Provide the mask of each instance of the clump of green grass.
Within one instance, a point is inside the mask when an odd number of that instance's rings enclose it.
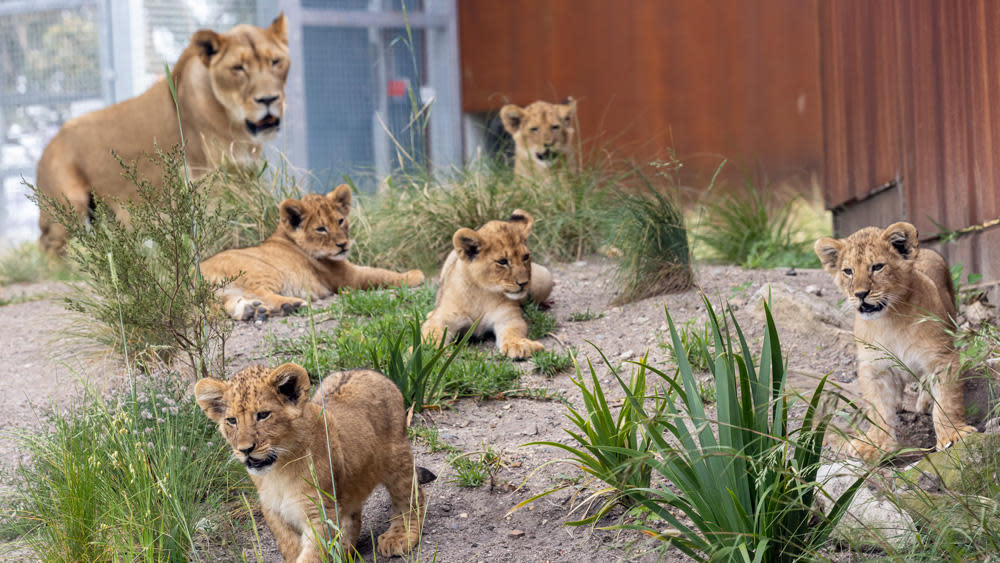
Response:
[[[301,198],[309,188],[292,173],[286,160],[282,156],[275,167],[265,160],[258,164],[225,162],[216,171],[217,179],[212,186],[212,205],[228,219],[228,229],[222,232],[218,244],[221,249],[240,248],[256,245],[275,232],[280,219],[278,208],[280,203],[287,198]]]
[[[496,475],[503,467],[502,455],[491,447],[487,447],[483,451],[477,452],[455,454],[448,457],[447,462],[455,472],[455,478],[447,482],[455,483],[462,487],[469,488],[475,488],[485,484],[487,480],[493,481]]]
[[[721,195],[713,193],[706,204],[707,218],[698,231],[696,240],[708,247],[715,259],[749,268],[764,268],[787,267],[818,268],[820,264],[812,249],[812,243],[816,238],[803,227],[799,220],[803,207],[800,196],[791,197],[783,196],[772,186],[767,184],[761,185],[746,175],[742,189],[727,192]]]
[[[573,367],[574,363],[574,350],[568,349],[561,353],[558,353],[547,350],[539,351],[532,355],[532,360],[535,366],[534,371],[547,377],[553,377],[558,374],[567,371]]]
[[[555,316],[532,301],[528,301],[523,304],[522,309],[525,319],[528,324],[528,329],[527,338],[534,340],[540,339],[550,334],[555,330],[557,323]]]
[[[712,343],[711,328],[708,323],[703,324],[701,328],[697,328],[697,319],[690,319],[680,328],[679,333],[682,348],[676,349],[672,341],[660,341],[659,346],[668,352],[673,360],[677,363],[679,351],[686,354],[686,359],[693,369],[700,371],[707,371],[712,357]]]
[[[409,426],[408,431],[409,439],[416,439],[426,444],[432,453],[443,452],[454,454],[460,453],[460,449],[444,441],[440,438],[438,429],[431,426]]]
[[[617,268],[617,284],[620,290],[613,302],[618,304],[627,303],[655,295],[686,290],[692,286],[693,276],[688,238],[681,207],[662,187],[655,186],[652,178],[637,170],[635,175],[640,185],[635,194],[622,194],[619,207],[620,221],[613,245],[622,253]],[[672,175],[661,173],[658,177],[672,179]],[[667,189],[675,189],[675,183],[667,185]]]
[[[79,314],[83,328],[82,335],[125,354],[127,341],[132,361],[169,360],[179,354],[199,376],[206,377],[224,358],[224,342],[233,324],[220,307],[214,307],[215,291],[225,283],[210,283],[200,276],[199,263],[218,249],[216,245],[228,228],[228,217],[213,210],[207,197],[215,177],[212,173],[196,181],[187,180],[183,150],[176,148],[166,152],[159,150],[149,160],[162,170],[162,186],[155,186],[149,179],[140,176],[137,163],[122,163],[124,176],[137,187],[136,198],[120,203],[131,219],[126,225],[105,202],[96,201],[93,229],[85,224],[67,203],[35,191],[34,200],[68,231],[74,242],[68,246],[67,257],[84,276],[87,291],[80,291],[66,298],[66,308]]]
[[[46,280],[68,281],[77,277],[69,265],[64,262],[49,256],[34,242],[26,242],[17,247],[2,252],[0,259],[0,286],[18,283],[33,283]]]
[[[577,312],[571,313],[567,320],[570,322],[585,322],[599,319],[604,317],[604,312],[592,312],[589,308],[584,312]]]
[[[46,561],[91,561],[120,560],[187,561],[196,547],[222,533],[224,523],[232,518],[228,504],[249,488],[243,469],[233,462],[226,448],[218,447],[218,431],[185,394],[185,388],[173,373],[143,382],[116,403],[92,396],[71,412],[52,412],[44,433],[28,433],[17,438],[21,448],[30,453],[32,462],[17,469],[11,520],[7,523],[7,533],[21,536],[37,557]]]

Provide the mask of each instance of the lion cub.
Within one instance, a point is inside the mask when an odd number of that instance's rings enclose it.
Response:
[[[280,222],[274,234],[256,247],[226,250],[202,262],[201,271],[206,279],[217,282],[227,279],[235,279],[220,292],[224,308],[231,317],[238,320],[266,319],[269,314],[287,313],[303,305],[305,297],[324,298],[344,287],[362,289],[384,286],[417,285],[425,279],[419,270],[398,273],[383,269],[353,265],[346,260],[351,246],[347,216],[350,210],[351,188],[343,183],[327,195],[308,194],[300,200],[287,199],[279,205]]]
[[[424,338],[439,340],[446,330],[449,340],[461,331],[470,328],[477,320],[476,336],[493,331],[501,353],[516,359],[523,359],[544,348],[542,344],[527,338],[527,325],[522,315],[521,304],[528,297],[540,304],[550,295],[553,285],[552,275],[545,267],[532,263],[526,241],[534,221],[530,214],[518,209],[505,221],[490,221],[478,229],[460,228],[453,236],[454,249],[448,256],[441,271],[441,279],[434,309],[421,328]]]
[[[385,484],[393,505],[392,524],[377,540],[377,552],[384,557],[404,554],[418,543],[426,509],[421,485],[436,479],[427,469],[416,467],[407,436],[403,398],[397,387],[385,376],[373,370],[354,370],[327,375],[310,401],[310,377],[302,367],[289,363],[273,369],[255,365],[238,372],[229,382],[210,378],[201,379],[195,386],[195,400],[208,417],[215,422],[232,449],[235,457],[244,463],[259,494],[262,511],[286,561],[321,561],[317,538],[331,540],[327,520],[340,523],[342,544],[347,551],[357,543],[361,529],[363,504],[377,484]]]
[[[578,165],[573,144],[575,131],[574,122],[576,111],[576,101],[571,98],[565,104],[553,104],[542,101],[537,101],[523,108],[512,104],[505,105],[501,110],[500,115],[505,129],[513,138],[515,145],[515,155],[514,170],[517,177],[543,179],[549,174],[556,163],[563,162],[568,169],[576,171]]]
[[[907,378],[889,357],[893,356],[920,378],[923,386],[917,406],[917,411],[926,412],[933,405],[932,416],[939,450],[976,429],[965,424],[963,388],[959,376],[959,359],[947,330],[955,313],[952,280],[945,260],[931,249],[918,249],[917,229],[909,223],[898,222],[883,230],[876,227],[863,228],[846,239],[820,238],[813,246],[824,267],[835,279],[855,309],[854,336],[858,343],[858,376],[863,396],[872,408],[870,428],[864,438],[851,440],[848,445],[852,453],[871,462],[896,449],[897,412],[900,408]]]

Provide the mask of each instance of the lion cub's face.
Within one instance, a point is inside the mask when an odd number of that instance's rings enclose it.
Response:
[[[262,366],[253,366],[238,372],[229,382],[210,378],[201,379],[195,386],[196,401],[208,417],[218,424],[219,430],[232,448],[235,457],[244,464],[252,475],[262,475],[269,471],[280,458],[296,454],[298,447],[309,438],[299,436],[296,430],[296,422],[303,418],[302,407],[308,399],[310,385],[307,371],[295,364],[285,364],[272,370]]]
[[[299,200],[286,198],[279,206],[281,221],[280,228],[308,255],[318,260],[346,260],[351,246],[348,217],[351,200],[351,189],[346,184],[342,184],[326,195],[310,194]]]
[[[861,229],[845,239],[820,238],[813,247],[824,267],[834,278],[862,319],[869,320],[877,319],[896,304],[906,298],[909,287],[908,281],[913,275],[913,260],[917,252],[918,240],[916,228],[909,223],[899,222],[883,230],[875,227]]]
[[[460,259],[467,261],[475,283],[491,292],[502,293],[508,298],[517,300],[525,297],[531,278],[531,258],[527,243],[533,221],[529,214],[521,210],[516,210],[507,221],[491,221],[476,230],[465,228],[460,229],[453,235],[453,243]]]
[[[208,71],[213,92],[217,100],[225,107],[234,127],[244,130],[256,142],[265,141],[275,136],[279,128],[285,105],[284,90],[289,68],[287,29],[285,16],[281,14],[266,29],[248,25],[239,25],[223,35],[210,30],[200,30],[193,35],[191,42]]]
[[[572,144],[574,131],[573,122],[576,110],[576,101],[571,99],[567,104],[553,104],[539,100],[523,108],[510,104],[503,107],[500,114],[505,128],[513,137],[518,158],[527,159],[534,165],[540,168],[547,168],[564,157],[571,154],[573,150]]]

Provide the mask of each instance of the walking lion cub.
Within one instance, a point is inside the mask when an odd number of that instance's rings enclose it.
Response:
[[[304,368],[288,363],[273,369],[255,365],[238,372],[229,382],[210,378],[201,379],[195,386],[195,400],[232,447],[234,456],[245,465],[260,497],[261,508],[285,561],[318,562],[322,556],[316,539],[333,540],[327,521],[339,522],[341,543],[347,552],[358,542],[362,520],[362,506],[377,484],[384,484],[394,505],[391,526],[377,540],[377,552],[384,557],[404,554],[417,544],[426,510],[421,485],[436,479],[430,471],[415,466],[407,435],[404,402],[399,389],[385,376],[373,370],[355,370],[331,374],[324,379],[310,401],[310,379]]]
[[[834,278],[855,310],[854,335],[857,341],[858,375],[863,397],[871,406],[871,425],[865,437],[848,441],[849,453],[873,462],[884,453],[899,449],[896,439],[897,413],[901,406],[907,376],[896,364],[895,358],[921,379],[922,390],[916,405],[919,412],[926,412],[931,408],[938,450],[976,429],[966,424],[963,389],[959,376],[960,363],[948,330],[955,312],[953,287],[946,261],[933,250],[918,248],[917,229],[909,223],[898,222],[885,229],[874,227],[863,228],[845,239],[820,238],[813,246],[823,266]]]
[[[288,313],[304,305],[306,297],[325,298],[342,288],[367,289],[382,286],[418,285],[425,277],[419,269],[398,273],[383,269],[354,265],[346,260],[351,247],[348,218],[351,200],[351,188],[343,183],[327,195],[309,194],[300,200],[286,199],[279,205],[280,222],[274,234],[256,247],[223,251],[201,263],[201,273],[210,281],[234,280],[219,292],[226,312],[235,320],[266,319],[269,314]]]

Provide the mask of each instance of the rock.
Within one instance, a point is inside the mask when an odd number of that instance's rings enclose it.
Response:
[[[511,538],[520,538],[520,537],[524,536],[525,532],[523,530],[517,529],[513,529],[513,530],[508,531],[507,536]]]
[[[883,548],[887,545],[895,549],[905,549],[915,544],[916,534],[913,518],[897,504],[872,491],[869,487],[863,485],[857,491],[846,511],[832,533],[833,537],[856,548]],[[816,504],[824,513],[828,513],[834,502],[867,471],[859,461],[845,461],[824,465],[818,471],[816,479],[821,485],[826,494],[820,492],[816,494]]]
[[[985,322],[993,319],[997,316],[995,310],[989,305],[981,301],[977,301],[964,308],[962,313],[971,325],[976,326],[980,326]]]
[[[806,293],[820,297],[822,296],[822,290],[819,286],[813,285],[808,285],[804,290]]]
[[[996,417],[988,420],[985,424],[984,430],[983,432],[987,434],[996,434],[1000,433],[1000,417]]]
[[[790,267],[785,273],[786,276],[796,276],[798,275],[796,270],[794,267]]]
[[[625,351],[619,355],[619,359],[624,360],[628,360],[634,357],[636,353],[632,350],[630,349]]]
[[[852,317],[841,312],[810,294],[794,290],[784,283],[764,284],[748,301],[748,308],[756,319],[762,321],[764,317],[762,304],[769,299],[771,312],[779,328],[815,333],[825,325],[845,330],[851,330]]]
[[[905,471],[900,479],[902,485],[918,483],[925,474],[938,479],[941,487],[953,492],[976,495],[981,493],[988,485],[994,482],[993,472],[995,453],[1000,447],[1000,434],[973,434],[964,437],[951,447],[941,451],[929,454]]]

